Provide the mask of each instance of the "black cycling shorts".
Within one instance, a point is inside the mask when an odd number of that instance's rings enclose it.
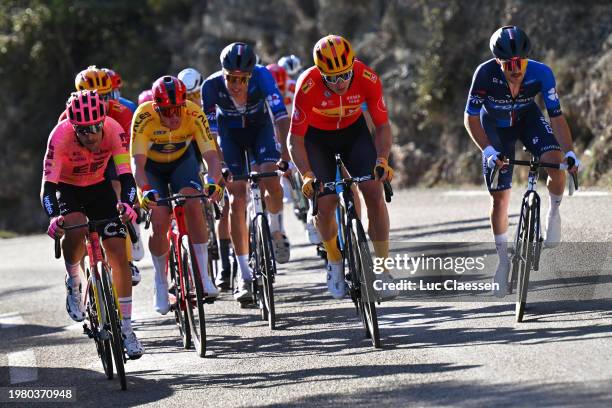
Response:
[[[339,153],[346,168],[352,177],[361,177],[372,175],[376,160],[376,151],[371,134],[362,114],[357,121],[346,128],[334,130],[325,130],[309,127],[304,137],[305,148],[315,177],[325,183],[336,180],[336,171],[335,154]],[[335,190],[326,188],[321,195],[335,194]]]
[[[109,180],[105,180],[101,182],[87,187],[81,187],[63,183],[58,184],[57,192],[60,214],[64,215],[76,212],[84,213],[89,220],[98,220],[118,217],[118,213],[116,208],[117,202],[116,195]],[[98,226],[97,230],[102,240],[115,237],[126,238],[127,234],[126,227],[121,223],[116,221],[112,221],[105,224]]]

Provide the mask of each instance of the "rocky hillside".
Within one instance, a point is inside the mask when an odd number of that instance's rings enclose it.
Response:
[[[329,33],[343,34],[351,41],[359,57],[374,68],[383,79],[395,140],[393,155],[399,185],[434,185],[444,183],[480,183],[479,155],[463,128],[463,112],[467,92],[475,66],[489,57],[488,42],[491,33],[501,25],[516,24],[528,32],[533,44],[532,58],[549,64],[555,72],[563,109],[569,120],[583,162],[582,183],[612,186],[612,73],[612,2],[587,0],[579,2],[501,0],[497,1],[353,0],[274,0],[267,2],[240,0],[177,1],[168,6],[164,2],[150,0],[125,4],[118,2],[75,2],[71,8],[37,15],[45,24],[38,32],[18,33],[12,16],[25,9],[15,0],[10,13],[0,18],[0,72],[31,73],[31,80],[53,77],[53,84],[28,85],[28,93],[20,92],[16,81],[0,76],[4,91],[0,127],[2,173],[0,182],[0,229],[33,230],[45,221],[37,202],[43,143],[67,94],[76,71],[91,63],[113,67],[122,73],[126,87],[124,94],[133,98],[156,77],[192,65],[208,75],[219,68],[219,51],[229,42],[240,40],[254,43],[263,63],[268,63],[287,53],[295,53],[310,65],[312,47],[318,38]],[[92,29],[80,36],[79,23],[69,19],[76,15],[83,17],[101,9],[106,10],[97,17],[101,34]],[[42,51],[46,66],[31,56]],[[36,122],[28,119],[32,109],[45,111],[34,113]],[[24,37],[23,45],[6,40]],[[25,98],[16,102],[6,94]],[[72,32],[63,36],[58,27]],[[23,53],[20,60],[11,53]]]

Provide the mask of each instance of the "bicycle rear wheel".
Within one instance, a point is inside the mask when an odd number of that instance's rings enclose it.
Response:
[[[357,303],[362,323],[366,332],[366,337],[370,338],[374,348],[381,348],[381,343],[377,315],[376,308],[374,300],[375,296],[372,289],[373,264],[371,255],[363,228],[359,220],[353,217],[348,239],[350,240],[349,247],[351,254],[351,263],[354,270],[352,276],[356,276],[358,280],[358,292]]]
[[[260,270],[262,279],[263,305],[270,330],[275,330],[276,319],[273,282],[274,284],[276,270],[272,247],[271,236],[266,218],[262,216],[258,218],[258,253],[260,261]]]
[[[176,248],[172,239],[171,241],[168,262],[168,266],[171,282],[171,287],[170,292],[175,298],[176,302],[174,308],[175,320],[179,330],[184,348],[187,349],[191,348],[191,333],[188,319],[187,308],[183,283],[180,278],[179,267],[177,260]]]
[[[516,322],[522,322],[524,315],[528,290],[530,273],[534,260],[536,239],[536,205],[535,200],[530,199],[525,208],[526,218],[526,228],[523,233],[522,252],[522,259],[518,269],[517,288],[517,298],[515,310],[515,314]]]
[[[114,359],[116,371],[120,381],[121,390],[127,390],[127,381],[124,366],[124,358],[123,341],[121,332],[121,328],[119,320],[119,314],[117,310],[117,303],[114,295],[110,273],[104,265],[105,264],[100,263],[100,272],[104,296],[104,301],[108,319],[110,326],[110,341]]]
[[[104,329],[100,327],[100,321],[98,313],[98,310],[102,310],[103,307],[99,301],[102,297],[98,289],[98,296],[96,296],[94,287],[91,280],[91,274],[89,266],[86,264],[86,273],[88,285],[88,300],[86,309],[90,326],[90,335],[93,339],[96,345],[97,353],[102,363],[105,374],[109,380],[113,379],[114,375],[112,359],[112,351],[109,338],[104,339],[105,335]]]
[[[192,337],[196,352],[201,358],[205,357],[206,351],[206,331],[204,307],[204,292],[199,268],[188,236],[183,236],[182,241],[182,265],[184,285],[184,292],[186,295],[186,306]]]

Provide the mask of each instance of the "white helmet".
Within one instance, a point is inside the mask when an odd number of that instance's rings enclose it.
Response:
[[[282,66],[287,72],[291,76],[295,76],[300,72],[301,68],[301,61],[297,56],[293,55],[284,56],[278,60],[278,65]]]
[[[178,79],[182,81],[186,87],[187,93],[191,93],[199,91],[204,79],[200,72],[193,68],[184,68],[178,75]]]

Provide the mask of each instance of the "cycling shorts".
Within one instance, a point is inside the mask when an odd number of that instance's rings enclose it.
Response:
[[[244,153],[247,148],[250,152],[251,164],[261,164],[267,162],[276,162],[281,158],[280,153],[277,147],[272,123],[268,120],[263,125],[246,128],[220,128],[220,135],[219,140],[224,159],[233,175],[243,175],[247,173],[245,162]]]

